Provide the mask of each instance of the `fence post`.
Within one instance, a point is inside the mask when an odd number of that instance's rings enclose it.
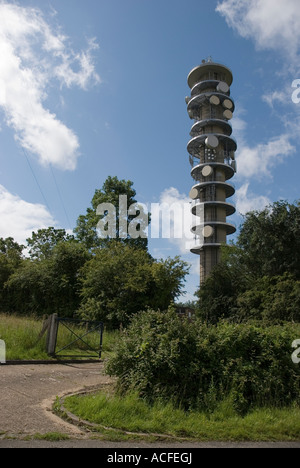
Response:
[[[55,352],[57,340],[58,324],[58,314],[52,314],[50,318],[50,324],[48,329],[47,340],[47,354],[50,356],[55,356]]]

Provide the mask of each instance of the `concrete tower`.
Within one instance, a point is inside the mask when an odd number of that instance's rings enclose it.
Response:
[[[227,243],[227,235],[233,234],[236,230],[235,226],[227,221],[227,217],[235,213],[235,206],[226,200],[235,194],[235,187],[227,181],[234,176],[236,169],[235,152],[237,148],[236,142],[231,138],[232,128],[229,122],[233,117],[234,103],[230,96],[230,89],[233,79],[232,72],[226,67],[209,59],[203,61],[201,65],[193,69],[188,76],[188,84],[191,90],[191,97],[186,98],[188,114],[194,122],[190,133],[191,137],[187,147],[190,155],[191,173],[194,180],[194,185],[189,193],[192,200],[192,212],[196,217],[196,224],[191,228],[195,236],[191,252],[200,255],[200,282],[204,281],[220,260],[220,245]]]

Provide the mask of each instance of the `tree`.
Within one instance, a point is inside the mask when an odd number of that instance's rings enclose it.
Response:
[[[251,212],[246,214],[235,246],[224,247],[222,251],[222,260],[198,291],[199,303],[199,313],[202,318],[211,322],[215,323],[222,318],[228,318],[238,321],[254,319],[273,321],[284,320],[300,321],[300,317],[297,311],[299,300],[300,263],[300,202],[293,205],[281,200],[260,211]]]
[[[73,316],[80,304],[80,294],[78,278],[80,270],[89,258],[89,254],[83,245],[82,245],[73,240],[66,242],[59,242],[51,251],[51,253],[47,252],[47,256],[43,255],[34,260],[26,259],[18,270],[13,273],[6,282],[5,288],[9,297],[9,310],[24,314],[34,314],[39,315],[57,313],[62,316]]]
[[[24,246],[17,243],[11,237],[6,239],[0,238],[0,302],[2,310],[5,310],[7,306],[7,295],[4,286],[7,281],[12,273],[21,265],[22,261],[22,253]]]
[[[211,274],[201,286],[195,295],[199,298],[198,307],[198,315],[204,320],[210,323],[217,323],[220,319],[225,318],[234,317],[237,312],[237,301],[238,295],[246,290],[253,283],[253,279],[243,261],[244,251],[235,245],[222,246],[221,262],[213,269]]]
[[[285,201],[281,201],[269,206],[262,211],[256,211],[246,214],[238,239],[238,245],[243,249],[244,255],[243,261],[245,262],[250,272],[257,277],[282,275],[286,272],[293,274],[298,279],[300,279],[300,201],[293,205]]]
[[[142,214],[143,219],[147,219],[146,227],[150,221],[142,206],[137,206],[137,201],[135,200],[136,192],[133,188],[133,182],[124,180],[120,180],[116,177],[109,176],[104,183],[101,190],[97,189],[92,200],[90,209],[88,208],[86,214],[79,216],[76,227],[74,231],[77,239],[85,244],[88,249],[107,246],[113,240],[117,240],[122,243],[147,250],[148,241],[144,231],[145,226],[138,225],[135,230],[140,233],[137,238],[131,237],[129,227],[136,217]],[[104,225],[107,220],[108,223],[107,210],[104,209],[103,214],[97,214],[98,206],[110,204],[115,209],[115,228],[113,236],[104,234],[106,232],[98,232],[99,220]],[[129,209],[134,205],[137,209],[135,213],[131,213]],[[120,208],[120,196],[122,199],[124,206]]]
[[[279,323],[283,321],[300,322],[300,281],[297,281],[290,273],[285,273],[283,276],[259,278],[250,289],[239,295],[237,302],[238,304],[238,315],[242,321],[252,319],[256,319],[271,323]]]
[[[14,259],[20,260],[24,246],[17,243],[17,241],[16,243],[12,237],[10,237],[5,239],[1,238],[0,239],[0,253],[2,253],[8,256],[9,258]]]
[[[50,257],[55,246],[62,242],[66,242],[74,240],[74,236],[70,235],[66,233],[65,229],[55,229],[54,227],[50,227],[46,229],[40,229],[37,233],[33,232],[32,237],[27,239],[27,243],[29,250],[29,254],[32,259],[45,259]]]
[[[188,269],[187,264],[179,259],[156,262],[146,251],[116,241],[111,243],[106,249],[98,249],[92,259],[86,263],[81,273],[82,294],[82,303],[78,313],[82,318],[102,320],[116,328],[120,323],[127,325],[131,317],[138,312],[152,306],[164,309],[181,293],[185,276]]]

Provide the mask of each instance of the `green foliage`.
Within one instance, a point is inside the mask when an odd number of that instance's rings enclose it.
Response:
[[[290,274],[287,273],[282,276],[274,277],[264,277],[256,281],[252,287],[239,295],[237,301],[238,309],[238,317],[243,320],[256,319],[261,319],[266,322],[273,323],[285,321],[300,322],[300,281],[298,281]]]
[[[78,277],[78,273],[80,269],[86,262],[90,255],[83,246],[74,241],[62,241],[54,246],[49,257],[42,257],[38,260],[25,260],[17,270],[10,276],[5,285],[5,290],[9,298],[8,310],[12,312],[16,311],[21,314],[32,314],[39,315],[57,313],[63,316],[72,316],[80,303],[80,299]]]
[[[251,212],[246,215],[236,245],[223,247],[221,263],[216,267],[197,293],[199,300],[199,309],[198,314],[205,322],[216,323],[223,318],[228,318],[236,322],[247,321],[252,319],[263,320],[269,323],[277,323],[281,321],[300,321],[299,305],[300,257],[299,231],[300,225],[300,204],[291,205],[286,202],[280,201],[260,212]]]
[[[4,239],[0,237],[0,304],[4,310],[7,306],[8,300],[7,293],[4,287],[9,278],[17,268],[21,265],[22,261],[22,253],[24,246],[18,244],[11,238]]]
[[[33,259],[45,259],[50,258],[53,250],[55,246],[62,242],[66,242],[74,240],[74,236],[68,235],[64,229],[57,229],[50,227],[46,229],[40,229],[37,233],[33,232],[32,237],[27,239],[27,243],[29,250],[30,257]]]
[[[46,351],[46,333],[41,338],[41,333],[43,325],[43,319],[35,317],[25,317],[13,315],[0,314],[0,339],[4,340],[6,344],[6,354],[7,360],[53,360],[48,355]],[[82,342],[74,342],[71,347],[69,342],[74,341],[74,337],[68,329],[60,324],[57,343],[57,349],[61,349],[65,346],[68,346],[64,352],[64,354],[82,355],[82,348],[85,348],[84,354],[88,353]],[[112,331],[104,330],[103,338],[102,353],[103,358],[110,354],[119,338],[119,331]],[[99,332],[94,332],[84,338],[94,349],[98,349],[99,345]],[[87,331],[77,324],[73,325],[68,322],[68,326],[72,328],[77,335],[82,335]]]
[[[163,312],[148,311],[135,316],[130,326],[124,333],[116,348],[115,355],[110,358],[107,368],[107,373],[118,376],[118,388],[121,393],[126,393],[134,390],[151,402],[158,398],[162,398],[186,409],[193,408],[201,408],[212,412],[223,398],[230,398],[234,409],[244,415],[251,407],[272,405],[279,406],[288,405],[295,401],[299,403],[300,368],[292,363],[291,357],[292,351],[291,344],[298,337],[300,330],[290,325],[266,328],[248,324],[235,325],[221,322],[218,326],[208,326],[200,322],[190,323],[180,320],[173,311]]]
[[[257,211],[246,214],[238,239],[238,245],[243,249],[244,253],[243,258],[250,272],[257,277],[270,276],[280,276],[287,272],[294,275],[298,279],[300,279],[300,201],[293,205],[285,201],[281,201],[269,206],[260,212]]]
[[[24,315],[33,314],[40,316],[44,314],[57,313],[61,316],[73,316],[77,314],[86,319],[104,320],[114,327],[127,324],[133,314],[146,307],[167,308],[182,292],[184,280],[188,270],[187,264],[177,257],[163,261],[155,261],[147,251],[147,239],[133,236],[132,223],[136,222],[135,234],[145,229],[145,225],[139,221],[142,211],[128,214],[128,208],[136,202],[135,198],[136,193],[131,181],[120,180],[116,177],[108,177],[101,190],[96,190],[92,203],[85,216],[79,217],[75,232],[76,238],[64,230],[51,227],[34,232],[27,242],[29,258],[21,258],[23,246],[19,246],[12,239],[0,240],[0,296],[2,311],[19,313]],[[116,238],[99,238],[97,231],[97,225],[100,217],[97,213],[97,207],[103,203],[109,203],[116,211],[117,220],[116,227]],[[127,210],[119,210],[119,198],[122,195],[127,197]],[[104,211],[104,222],[107,217]],[[121,230],[126,230],[126,235]]]
[[[114,327],[121,325],[127,325],[131,317],[139,311],[148,306],[152,307],[168,307],[173,300],[181,293],[184,279],[187,273],[187,264],[178,258],[157,262],[145,250],[115,242],[105,249],[97,249],[94,256],[86,264],[81,272],[81,281],[82,287],[81,291],[82,301],[81,306],[78,312],[79,316],[86,319],[102,320]]]
[[[97,207],[103,203],[111,203],[116,209],[116,229],[115,238],[121,243],[130,245],[137,248],[142,248],[147,250],[148,242],[147,238],[138,237],[137,239],[132,238],[128,233],[128,229],[129,223],[133,220],[135,216],[127,214],[120,213],[119,206],[119,198],[122,194],[127,196],[127,211],[131,205],[138,202],[135,200],[136,192],[133,188],[133,182],[124,180],[120,180],[116,177],[109,176],[104,183],[101,190],[97,189],[91,203],[91,208],[88,208],[85,215],[80,215],[77,221],[77,225],[74,231],[78,240],[83,243],[89,249],[104,247],[114,240],[108,237],[104,238],[100,238],[97,231],[97,225],[101,217],[97,213]],[[120,224],[124,224],[128,228],[125,235],[120,228]]]

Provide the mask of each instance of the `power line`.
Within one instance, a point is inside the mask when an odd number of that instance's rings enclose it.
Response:
[[[26,159],[29,167],[33,176],[44,201],[47,208],[49,212],[50,214],[51,212],[51,210],[48,203],[46,198],[43,192],[36,176],[31,164],[28,156],[27,153],[23,147],[22,148],[22,149],[24,153]]]
[[[69,217],[68,216],[62,196],[57,182],[53,169],[51,163],[50,164],[50,168],[58,194],[62,207],[68,223],[69,225],[69,227],[72,231],[72,229]]]

